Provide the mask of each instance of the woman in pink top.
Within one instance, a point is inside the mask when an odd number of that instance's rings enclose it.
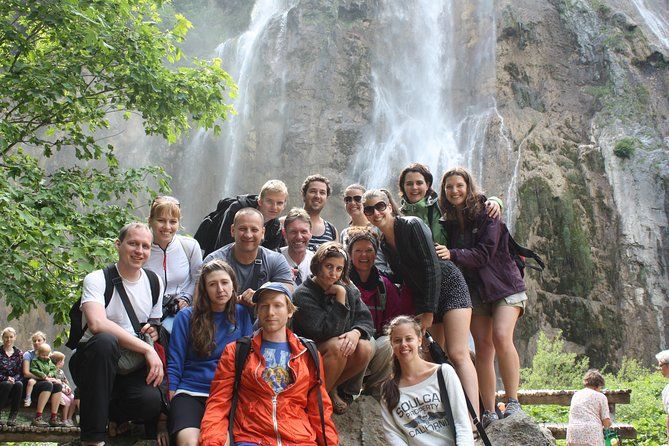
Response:
[[[601,391],[604,385],[604,378],[598,370],[590,369],[584,376],[583,381],[585,388],[576,392],[572,398],[569,413],[569,423],[567,429],[567,446],[599,446],[604,444],[603,429],[610,427],[612,423],[610,417],[607,398]]]

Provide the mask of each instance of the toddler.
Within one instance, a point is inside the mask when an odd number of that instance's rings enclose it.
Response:
[[[62,415],[63,423],[67,426],[74,426],[73,420],[73,416],[77,406],[74,393],[62,368],[63,368],[65,360],[65,355],[55,350],[49,357],[57,369],[55,377],[61,382],[62,386],[61,397]]]
[[[62,395],[61,390],[62,387],[60,381],[56,378],[57,372],[57,368],[50,359],[51,349],[49,344],[43,343],[36,349],[36,356],[30,364],[30,373],[36,377],[36,381],[48,381],[53,383],[53,390],[52,395]],[[57,408],[52,406],[51,420],[47,423],[42,420],[42,414],[38,406],[35,418],[32,423],[33,426],[42,427],[46,425],[54,427],[63,426],[62,421],[58,419]]]

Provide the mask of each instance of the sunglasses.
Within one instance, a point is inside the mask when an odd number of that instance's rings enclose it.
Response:
[[[381,212],[385,211],[388,205],[384,201],[380,201],[375,204],[376,205],[368,206],[364,206],[363,210],[364,214],[368,216],[372,216],[373,215],[375,210]]]
[[[361,195],[357,195],[355,196],[348,196],[344,197],[344,202],[347,204],[349,204],[353,202],[354,201],[357,203],[361,203],[362,199],[362,197]]]

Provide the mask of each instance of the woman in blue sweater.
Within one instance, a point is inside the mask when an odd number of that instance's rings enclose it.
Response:
[[[171,407],[168,423],[169,432],[178,446],[197,445],[200,431],[200,423],[204,413],[206,400],[209,395],[210,384],[222,353],[226,345],[243,336],[252,334],[252,323],[248,313],[242,306],[237,304],[237,281],[233,270],[224,260],[216,259],[204,264],[198,283],[194,306],[183,309],[176,316],[170,341],[168,363],[169,391],[171,399]]]

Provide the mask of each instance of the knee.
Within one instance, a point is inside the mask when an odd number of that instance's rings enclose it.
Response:
[[[373,353],[373,347],[371,341],[367,340],[359,340],[354,353],[356,357],[363,361],[368,362],[371,360]]]
[[[343,358],[342,350],[340,348],[339,341],[339,337],[333,337],[321,343],[318,347],[319,350],[324,359],[324,360],[333,359],[333,358],[338,359]]]
[[[120,348],[117,337],[109,333],[103,332],[95,335],[87,342],[86,349],[93,352],[97,355],[112,356],[120,354]]]
[[[462,364],[467,362],[471,362],[471,357],[468,348],[454,348],[448,351],[448,355],[452,362],[457,365]]]
[[[145,420],[153,420],[158,418],[162,408],[162,400],[160,391],[157,387],[147,386],[149,385],[143,387],[140,396],[141,405]]]
[[[498,352],[508,351],[515,348],[513,341],[513,332],[509,333],[505,330],[493,330],[493,341],[494,347]]]

